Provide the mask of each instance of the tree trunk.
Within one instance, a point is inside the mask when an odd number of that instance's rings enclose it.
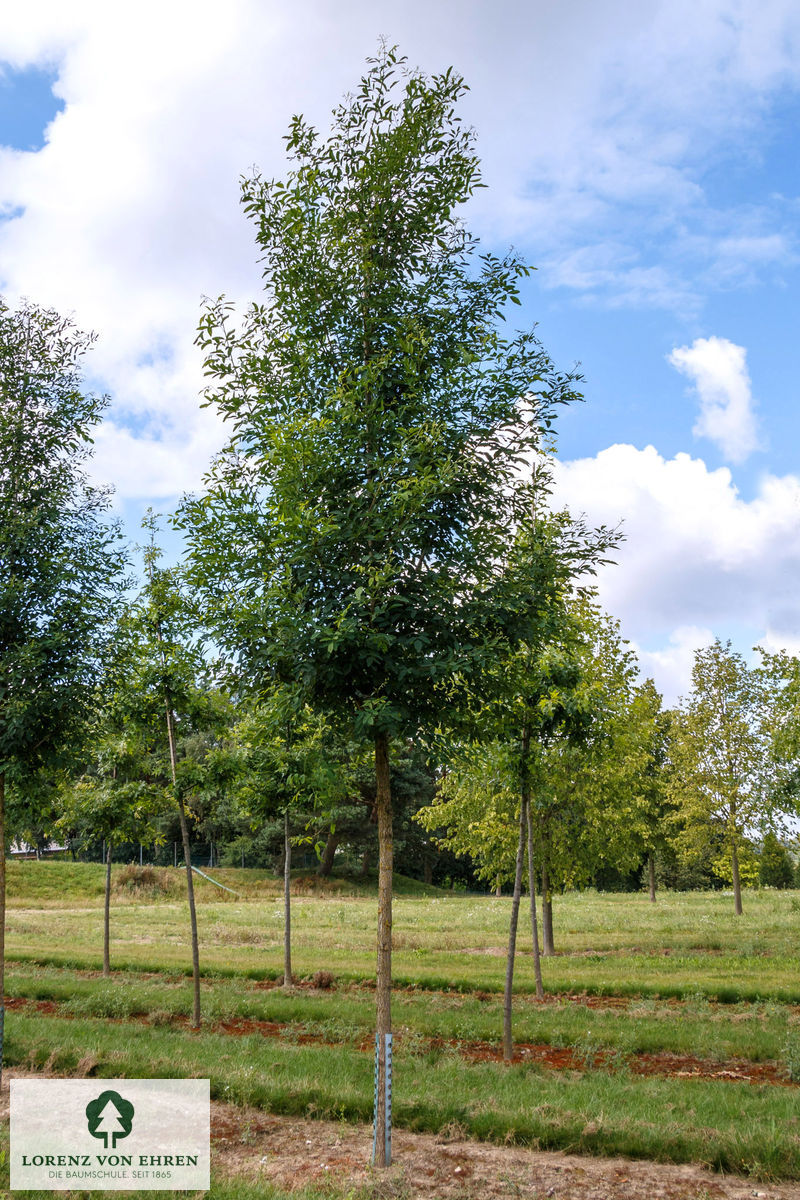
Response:
[[[5,941],[6,893],[5,821],[5,773],[0,771],[0,1087],[2,1080],[4,1033],[4,1018],[5,1012],[4,1001]]]
[[[316,872],[319,877],[327,878],[330,875],[334,862],[336,850],[339,844],[340,836],[331,830],[328,835],[323,853]]]
[[[187,893],[190,915],[193,973],[193,1028],[199,1028],[201,1020],[199,949],[196,912],[191,861],[191,850],[184,802],[177,785],[177,761],[174,728],[174,716],[168,697],[166,707],[166,717],[171,769],[174,794],[178,808],[187,879]]]
[[[103,977],[110,977],[110,902],[111,880],[112,843],[109,839],[106,846],[106,871],[104,905],[104,935],[103,958]]]
[[[735,910],[735,915],[742,915],[743,911],[741,893],[741,887],[739,869],[738,852],[735,840],[733,840],[731,847],[732,870]]]
[[[495,897],[499,898],[502,897],[502,883],[498,877],[495,888]]]
[[[543,857],[541,872],[542,876],[542,896],[543,956],[550,957],[555,954],[553,932],[552,899],[549,882],[549,873],[546,861]]]
[[[376,993],[376,1032],[378,1040],[378,1064],[375,1153],[374,1162],[377,1167],[389,1166],[391,1157],[384,1140],[384,1131],[386,1123],[386,1035],[391,1033],[391,987],[393,838],[388,736],[383,732],[375,737],[376,798],[379,853]]]
[[[519,825],[519,834],[514,887],[512,901],[504,995],[503,1018],[503,1055],[506,1062],[513,1061],[512,1016],[512,1000],[517,928],[522,885],[522,879],[527,818],[525,800],[521,802]]]
[[[654,855],[651,851],[648,855],[649,901],[655,904],[656,900],[656,887],[655,870]]]
[[[433,864],[430,858],[425,857],[423,861],[423,882],[427,885],[432,885],[433,875]]]
[[[284,971],[283,986],[287,989],[291,989],[293,982],[291,958],[291,846],[289,824],[289,813],[287,804],[284,816]]]
[[[526,812],[530,906],[532,934],[532,948],[537,998],[543,999],[544,993],[541,965],[538,928],[535,876],[535,868],[533,848],[533,826],[529,797],[525,801]]]
[[[366,848],[363,854],[359,870],[359,878],[366,878],[369,872],[370,866],[370,859],[371,857],[369,848]]]

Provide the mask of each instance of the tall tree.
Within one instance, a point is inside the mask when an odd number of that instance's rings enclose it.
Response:
[[[740,856],[747,843],[747,831],[763,826],[769,819],[769,789],[765,771],[769,761],[769,740],[764,720],[763,693],[759,672],[749,669],[742,656],[717,639],[711,646],[696,651],[692,674],[692,688],[675,722],[671,751],[672,767],[670,791],[680,810],[685,844],[711,848],[715,835],[722,836],[725,858],[714,865],[716,873],[728,873],[733,886],[735,914],[742,915]]]
[[[19,797],[26,798],[26,785],[41,769],[67,755],[89,710],[116,599],[122,583],[123,560],[117,528],[106,520],[108,492],[90,485],[85,470],[93,431],[108,401],[83,391],[79,363],[92,340],[56,313],[25,304],[15,312],[0,301],[0,1068],[2,1064],[2,1002],[5,907],[5,859],[4,806],[6,782],[12,782]]]
[[[572,399],[572,380],[557,373],[532,331],[503,338],[498,323],[528,269],[516,255],[481,254],[456,213],[481,182],[471,134],[456,113],[465,84],[451,69],[429,79],[407,69],[395,50],[383,47],[356,89],[335,111],[327,139],[297,116],[286,140],[293,166],[282,183],[253,176],[242,185],[245,210],[255,222],[266,295],[235,321],[223,300],[208,306],[199,331],[212,384],[207,398],[234,427],[230,444],[213,465],[206,495],[183,508],[195,582],[204,594],[220,638],[245,661],[255,677],[300,681],[314,707],[348,713],[356,736],[372,742],[375,764],[379,850],[377,982],[378,1128],[385,1129],[385,1048],[390,1034],[393,819],[390,773],[391,742],[433,727],[441,717],[440,683],[459,672],[475,675],[505,641],[524,635],[526,583],[502,570],[515,529],[531,505],[531,487],[522,483],[520,464],[539,449],[557,403]],[[390,1146],[379,1133],[374,1161],[386,1164]]]

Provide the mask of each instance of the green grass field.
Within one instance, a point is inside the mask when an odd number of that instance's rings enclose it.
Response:
[[[744,917],[736,920],[727,894],[664,894],[654,906],[643,895],[572,894],[555,898],[557,956],[543,962],[546,1003],[535,1001],[529,930],[521,939],[516,967],[515,1039],[539,1049],[508,1067],[499,1060],[504,953],[510,902],[507,898],[455,895],[401,882],[394,912],[395,1121],[398,1127],[435,1132],[456,1127],[472,1138],[674,1162],[700,1162],[760,1179],[800,1179],[800,1121],[796,1080],[800,1078],[800,899],[794,892],[746,892]],[[97,976],[102,959],[102,867],[29,861],[10,865],[7,964],[6,1062],[21,1068],[107,1076],[209,1076],[214,1098],[294,1117],[311,1115],[367,1123],[371,1117],[374,950],[375,900],[368,887],[335,880],[321,894],[303,877],[293,907],[295,972],[308,982],[319,970],[333,974],[332,988],[302,986],[289,993],[270,985],[282,971],[282,906],[278,881],[262,872],[227,870],[210,873],[241,894],[233,898],[201,880],[198,892],[205,1025],[198,1035],[186,1027],[190,1005],[188,915],[177,872],[162,873],[163,891],[115,893],[112,915],[112,980]],[[548,1049],[569,1051],[561,1069],[548,1069]],[[698,1065],[695,1079],[679,1068],[688,1055]],[[731,1065],[756,1082],[734,1081]],[[227,1196],[229,1183],[221,1180],[213,1195]],[[641,1074],[642,1055],[658,1059]]]

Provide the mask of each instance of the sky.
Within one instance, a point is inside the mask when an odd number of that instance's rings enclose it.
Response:
[[[585,400],[561,416],[554,499],[595,524],[621,525],[625,541],[597,579],[599,594],[670,704],[689,689],[693,651],[718,636],[750,658],[754,644],[800,652],[800,336],[800,7],[795,0],[512,0],[424,0],[296,0],[167,1],[33,0],[0,7],[0,291],[12,305],[24,297],[69,315],[98,336],[86,364],[88,386],[111,395],[111,408],[96,438],[93,472],[116,489],[115,504],[134,541],[146,507],[169,513],[184,492],[195,490],[226,432],[212,409],[199,407],[203,371],[194,339],[203,297],[224,295],[241,304],[259,296],[260,282],[252,231],[239,206],[239,180],[256,166],[267,178],[285,173],[282,137],[292,114],[302,112],[322,130],[383,36],[428,74],[453,65],[470,86],[461,114],[475,129],[486,184],[463,215],[486,248],[499,253],[512,246],[537,268],[514,315],[517,325],[532,325],[559,367],[580,369]]]

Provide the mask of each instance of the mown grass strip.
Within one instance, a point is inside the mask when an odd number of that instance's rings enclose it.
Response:
[[[600,1070],[560,1075],[493,1063],[465,1064],[457,1053],[441,1051],[396,1059],[395,1116],[398,1126],[431,1133],[459,1126],[467,1136],[574,1152],[649,1158],[657,1161],[696,1162],[761,1179],[800,1179],[800,1121],[795,1090],[703,1081],[644,1078]],[[286,1115],[325,1117],[368,1123],[372,1104],[372,1064],[369,1056],[348,1047],[305,1045],[257,1037],[232,1038],[86,1020],[62,1021],[13,1013],[8,1020],[7,1053],[9,1064],[106,1077],[210,1077],[213,1097]]]
[[[520,997],[515,1004],[514,1029],[516,1040],[581,1049],[600,1048],[632,1053],[667,1051],[715,1059],[738,1058],[761,1062],[780,1059],[788,1035],[788,1011],[776,1005],[713,1008],[699,996],[681,1008],[679,1020],[672,1005],[641,1002],[622,1009],[598,1010],[570,1000],[540,1005]],[[298,1031],[313,1034],[329,1042],[346,1042],[369,1035],[374,1027],[374,998],[368,989],[337,989],[322,993],[247,988],[217,979],[202,989],[205,1020],[250,1019],[288,1023]],[[117,1018],[147,1016],[161,1025],[186,1015],[191,1009],[191,986],[181,978],[172,981],[129,979],[125,981],[85,978],[64,970],[15,970],[7,974],[6,996],[59,1003],[65,1016]],[[499,1043],[502,1021],[499,996],[484,999],[441,992],[432,1005],[428,994],[400,993],[394,997],[394,1021],[400,1042],[422,1038]]]
[[[597,997],[649,997],[682,1000],[700,995],[721,1004],[777,1002],[784,1004],[800,1004],[799,965],[790,963],[777,969],[767,962],[754,963],[740,958],[705,960],[699,955],[667,967],[654,968],[650,959],[615,959],[615,973],[601,973],[602,964],[590,969],[584,960],[555,959],[544,967],[545,989],[552,994],[578,992]],[[424,991],[441,991],[502,993],[501,973],[495,958],[491,965],[466,968],[456,953],[448,954],[446,962],[410,968],[401,951],[395,957],[394,983],[397,988],[414,988]],[[207,979],[242,979],[260,982],[276,980],[283,973],[277,953],[257,956],[251,952],[248,961],[235,953],[215,948],[202,950],[201,975]],[[293,960],[297,977],[311,977],[319,968],[331,971],[340,983],[365,985],[374,980],[374,955],[360,957],[343,952],[312,952],[293,950]],[[119,972],[191,975],[186,947],[160,946],[156,952],[150,946],[113,953],[113,968]],[[55,948],[21,949],[12,945],[5,960],[12,963],[59,967],[77,971],[99,971],[102,966],[102,953]],[[531,964],[521,956],[515,976],[515,990],[518,995],[533,995],[536,987]],[[790,982],[790,965],[794,981]]]

